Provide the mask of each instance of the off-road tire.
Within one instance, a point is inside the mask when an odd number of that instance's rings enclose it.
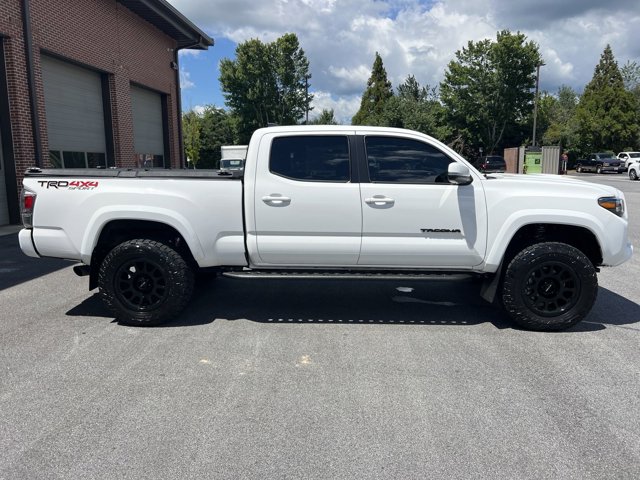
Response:
[[[168,245],[159,241],[144,239],[134,239],[119,244],[104,258],[99,270],[98,284],[100,297],[107,307],[121,323],[136,326],[155,326],[174,319],[186,306],[193,292],[194,284],[194,274],[189,265],[179,253]]]
[[[502,302],[507,313],[518,325],[526,329],[540,331],[556,331],[566,329],[580,322],[590,311],[596,299],[598,288],[596,271],[590,260],[579,250],[567,244],[555,242],[546,242],[532,245],[524,249],[514,257],[507,267],[502,287]]]
[[[638,176],[635,170],[634,169],[630,169],[629,172],[629,179],[633,181],[638,180]]]

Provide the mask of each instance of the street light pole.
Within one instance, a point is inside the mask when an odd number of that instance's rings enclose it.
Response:
[[[534,106],[533,129],[533,133],[532,146],[535,147],[536,145],[536,138],[537,116],[537,111],[538,97],[539,87],[540,67],[546,65],[543,63],[537,63],[536,80]]]

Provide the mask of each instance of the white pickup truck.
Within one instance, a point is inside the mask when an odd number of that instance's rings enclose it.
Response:
[[[482,278],[481,296],[502,305],[518,325],[534,330],[560,330],[574,325],[588,314],[596,298],[598,266],[617,266],[630,258],[633,250],[627,237],[628,218],[623,194],[617,189],[556,176],[538,175],[481,174],[456,152],[429,136],[406,130],[374,127],[308,126],[267,128],[256,131],[250,141],[244,173],[189,170],[29,170],[25,176],[22,203],[24,228],[19,235],[21,249],[31,257],[57,257],[77,260],[76,273],[90,276],[89,289],[99,288],[101,297],[120,322],[136,325],[155,325],[176,317],[191,299],[196,269],[214,268],[229,276],[321,276],[363,278],[425,278],[470,275]]]

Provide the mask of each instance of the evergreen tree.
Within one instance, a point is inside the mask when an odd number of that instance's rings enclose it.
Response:
[[[335,118],[333,109],[323,109],[318,117],[314,119],[309,121],[309,125],[338,125],[338,121]]]
[[[639,129],[636,106],[633,94],[625,89],[623,78],[614,57],[611,47],[607,45],[596,68],[592,79],[586,87],[576,110],[576,117],[581,148],[584,153],[602,150],[611,150],[618,152],[637,141]]]
[[[362,96],[360,108],[352,119],[352,125],[379,125],[381,121],[386,102],[393,96],[392,86],[389,80],[380,55],[376,52],[371,75],[367,83],[367,87]]]

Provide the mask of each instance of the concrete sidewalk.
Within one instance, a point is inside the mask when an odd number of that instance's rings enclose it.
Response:
[[[0,236],[10,235],[16,233],[21,229],[24,228],[20,225],[2,225],[4,226],[0,226]]]

